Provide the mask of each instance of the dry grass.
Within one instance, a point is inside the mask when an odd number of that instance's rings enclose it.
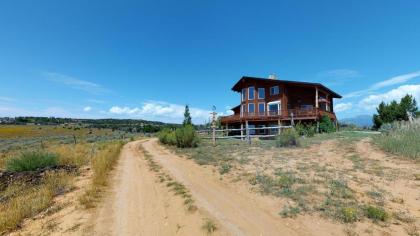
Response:
[[[108,177],[109,173],[113,168],[118,160],[120,151],[124,143],[119,141],[117,142],[107,143],[100,146],[98,151],[92,156],[92,163],[93,177],[91,185],[86,191],[79,199],[80,203],[86,208],[90,208],[95,207],[100,197],[100,193],[101,193],[108,182]]]
[[[15,183],[7,188],[2,195],[9,198],[0,204],[0,234],[1,234],[14,229],[19,226],[23,219],[34,216],[50,206],[52,204],[54,196],[61,194],[71,189],[73,176],[69,174],[61,172],[62,173],[48,173],[41,184],[37,186],[26,185],[21,183]]]

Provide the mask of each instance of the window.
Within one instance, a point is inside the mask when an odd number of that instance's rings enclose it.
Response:
[[[248,99],[250,100],[254,100],[255,96],[255,88],[253,87],[249,87],[248,90]]]
[[[245,101],[246,99],[246,89],[244,89],[246,88],[242,89],[242,101]]]
[[[265,103],[259,103],[258,106],[258,111],[260,115],[264,115],[265,113]]]
[[[279,86],[274,86],[270,88],[270,95],[278,95],[279,93]]]
[[[255,111],[255,104],[251,103],[249,103],[248,106],[248,113],[254,113]]]
[[[265,88],[258,88],[258,99],[264,99],[265,97]]]

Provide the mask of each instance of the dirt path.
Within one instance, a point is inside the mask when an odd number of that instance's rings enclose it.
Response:
[[[272,206],[261,201],[257,201],[256,197],[245,191],[241,191],[220,180],[218,176],[214,174],[210,170],[198,165],[191,161],[171,153],[158,144],[156,138],[142,143],[143,147],[152,155],[154,159],[170,172],[173,177],[187,186],[196,201],[199,208],[203,208],[207,211],[223,225],[221,226],[228,231],[230,235],[297,235],[308,234],[297,229],[292,229],[292,226],[286,224],[278,214],[277,209],[273,209]]]
[[[93,229],[95,235],[193,235],[203,235],[204,233],[201,228],[205,215],[200,212],[192,213],[187,212],[181,198],[175,195],[163,184],[157,183],[157,179],[153,172],[148,169],[147,164],[143,156],[138,147],[142,141],[136,141],[125,145],[122,151],[116,173],[111,185],[111,193],[104,201],[100,207],[96,216]]]

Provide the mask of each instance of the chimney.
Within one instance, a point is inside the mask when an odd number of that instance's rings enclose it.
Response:
[[[277,78],[278,77],[274,74],[270,74],[268,77],[269,79],[276,80]]]

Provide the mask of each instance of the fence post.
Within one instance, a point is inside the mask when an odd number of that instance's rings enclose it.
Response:
[[[246,137],[248,144],[251,144],[251,140],[249,126],[248,121],[246,121]]]
[[[243,138],[244,134],[244,130],[243,123],[241,123],[241,132],[240,130],[241,136],[241,140],[244,140],[244,136]]]
[[[74,135],[73,134],[74,144],[77,144],[76,136]]]
[[[216,137],[215,126],[213,126],[212,129],[212,136],[213,146],[216,146]]]
[[[278,120],[278,135],[281,135],[281,122],[282,121]]]

